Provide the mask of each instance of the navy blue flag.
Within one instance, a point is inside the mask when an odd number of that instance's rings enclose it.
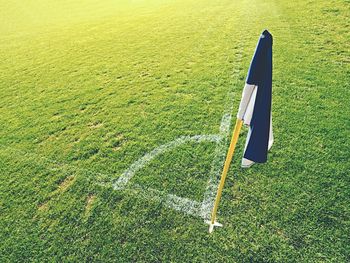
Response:
[[[267,154],[273,143],[272,123],[271,112],[272,88],[272,47],[273,39],[271,34],[266,29],[261,35],[258,42],[248,73],[245,86],[243,90],[242,97],[237,118],[243,120],[245,125],[248,125],[249,127],[245,149],[242,161],[242,167],[249,167],[256,162],[259,163],[263,163],[267,161]]]

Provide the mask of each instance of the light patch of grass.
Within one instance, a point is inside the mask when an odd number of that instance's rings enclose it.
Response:
[[[57,193],[61,193],[67,190],[68,188],[72,186],[76,179],[76,177],[72,175],[71,175],[67,177],[59,184],[59,185],[56,191]]]
[[[41,204],[38,206],[38,211],[41,212],[46,212],[49,208],[48,202],[45,202]]]
[[[85,212],[84,214],[85,218],[88,218],[90,216],[91,210],[93,207],[93,205],[97,197],[96,196],[96,195],[91,194],[87,196],[86,203]]]
[[[102,127],[103,125],[103,123],[98,121],[92,123],[91,124],[90,122],[89,127],[93,129]]]

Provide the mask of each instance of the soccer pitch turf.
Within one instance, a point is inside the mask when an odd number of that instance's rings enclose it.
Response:
[[[350,262],[350,106],[350,1],[224,0],[119,0],[0,1],[0,262],[30,261],[181,262]],[[210,211],[206,205],[214,196],[248,68],[258,37],[265,28],[274,36],[273,104],[272,109],[275,141],[266,164],[254,166],[247,170],[239,169],[247,128],[243,129],[225,186],[217,220],[225,225],[210,235],[204,220]]]

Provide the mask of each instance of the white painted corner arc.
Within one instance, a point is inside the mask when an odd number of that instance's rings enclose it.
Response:
[[[194,142],[198,143],[207,141],[212,142],[218,142],[220,139],[220,135],[213,134],[215,135],[203,135],[187,136],[183,136],[171,142],[162,145],[156,148],[139,159],[130,166],[117,180],[113,185],[114,190],[119,190],[125,188],[129,181],[135,174],[135,173],[141,169],[158,156],[164,153],[172,150],[186,143],[190,142]]]

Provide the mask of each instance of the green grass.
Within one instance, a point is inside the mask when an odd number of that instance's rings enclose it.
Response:
[[[210,0],[66,1],[33,1],[0,1],[0,262],[32,261],[199,262],[350,262],[350,103],[350,1],[344,1]],[[117,178],[135,161],[155,148],[183,136],[218,133],[222,115],[228,102],[227,92],[234,92],[234,115],[237,109],[246,73],[259,35],[267,27],[274,36],[273,117],[275,140],[268,163],[243,170],[239,166],[246,129],[242,133],[237,152],[225,188],[218,216],[224,227],[209,235],[202,219],[175,211],[165,206],[163,199],[150,198],[139,191],[128,190],[114,191],[110,184],[101,185],[101,181],[110,183]],[[199,201],[203,198],[216,143],[187,144],[157,157],[135,175],[129,186],[137,185]]]

